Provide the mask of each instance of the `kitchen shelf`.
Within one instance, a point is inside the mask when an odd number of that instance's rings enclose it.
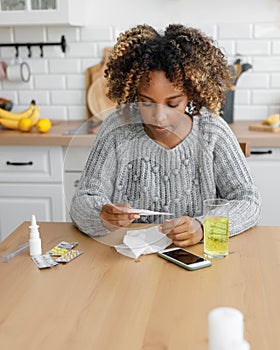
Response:
[[[31,5],[31,0],[25,0],[25,8],[22,10],[2,10],[0,7],[0,26],[18,26],[49,25],[66,25],[81,26],[86,25],[85,19],[86,17],[86,0],[77,1],[73,0],[58,0],[54,1],[56,8],[44,9],[33,9]],[[0,5],[3,1],[0,0]]]

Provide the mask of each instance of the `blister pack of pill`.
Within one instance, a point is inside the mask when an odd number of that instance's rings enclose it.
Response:
[[[77,257],[82,254],[83,254],[83,251],[80,251],[72,249],[72,250],[69,251],[64,254],[55,260],[57,262],[65,263],[69,262]]]
[[[78,242],[73,242],[69,243],[69,242],[62,241],[50,250],[47,252],[52,256],[61,256],[69,251],[77,245],[78,245]]]
[[[51,257],[49,253],[46,253],[42,255],[37,255],[32,257],[32,259],[36,266],[40,269],[48,268],[59,265],[58,264],[58,262],[54,261],[52,257]]]

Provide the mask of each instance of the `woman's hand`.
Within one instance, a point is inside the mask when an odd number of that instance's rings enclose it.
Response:
[[[163,224],[158,227],[161,232],[166,234],[173,242],[176,246],[181,247],[185,247],[196,244],[196,243],[200,242],[203,237],[203,229],[200,223],[194,219],[188,216],[182,216],[182,217],[169,220],[165,220]]]
[[[100,217],[102,221],[104,226],[113,231],[118,229],[121,227],[126,227],[130,224],[136,219],[138,219],[141,217],[137,214],[135,214],[131,213],[131,206],[127,203],[120,203],[116,204],[107,204],[103,206],[100,215]]]

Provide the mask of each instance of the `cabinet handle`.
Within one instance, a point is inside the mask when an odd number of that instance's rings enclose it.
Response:
[[[268,154],[272,154],[272,150],[258,150],[260,151],[255,150],[254,152],[252,149],[250,153],[253,154],[257,155]]]
[[[28,162],[12,162],[8,161],[7,160],[6,165],[19,166],[24,166],[31,165],[29,166],[33,165],[33,162],[32,161]]]

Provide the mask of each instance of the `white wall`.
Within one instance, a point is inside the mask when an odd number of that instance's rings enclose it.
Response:
[[[27,107],[33,98],[41,108],[42,116],[54,119],[74,120],[86,118],[85,105],[85,72],[87,68],[100,62],[104,47],[113,45],[119,32],[133,25],[144,22],[160,27],[164,27],[170,22],[179,22],[198,27],[214,38],[223,49],[231,62],[237,52],[244,56],[244,60],[250,62],[253,66],[252,70],[243,74],[237,83],[235,98],[235,120],[251,120],[262,119],[273,113],[280,113],[280,0],[237,0],[233,1],[219,0],[206,1],[200,0],[193,1],[175,0],[143,0],[137,2],[130,0],[106,0],[106,6],[98,4],[94,1],[89,0],[89,8],[87,12],[89,24],[84,27],[48,26],[0,27],[0,42],[46,41],[60,41],[61,35],[65,35],[68,44],[67,53],[63,54],[59,47],[45,47],[44,52],[44,58],[40,58],[39,49],[32,50],[32,58],[28,58],[26,48],[20,48],[20,54],[22,58],[29,62],[32,70],[32,77],[29,83],[12,83],[6,80],[0,82],[0,96],[13,100],[16,111]],[[0,59],[9,62],[14,56],[14,48],[0,48]]]
[[[274,22],[280,19],[280,0],[177,0],[107,0],[99,2],[88,0],[88,6],[87,19],[89,24],[100,25],[121,25],[127,26],[137,23],[165,24],[171,22],[181,22],[185,23],[194,22],[222,23],[231,22]]]

